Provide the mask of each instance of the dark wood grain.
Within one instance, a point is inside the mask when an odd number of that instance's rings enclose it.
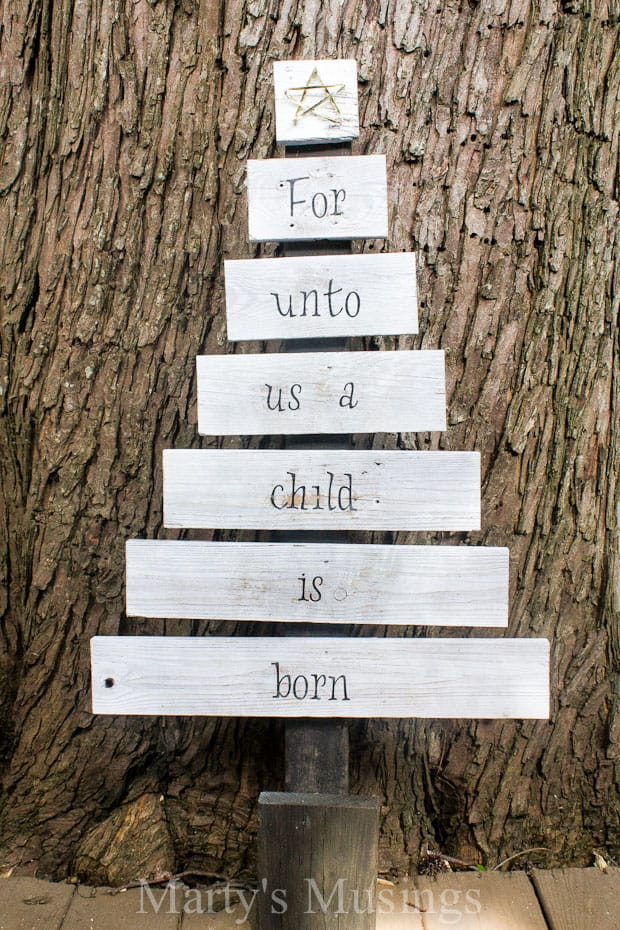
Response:
[[[258,930],[373,930],[375,923],[375,891],[377,868],[377,842],[379,806],[377,801],[326,794],[299,794],[262,792],[259,801],[259,871]],[[286,891],[286,909],[274,905],[273,894],[278,888]],[[267,877],[266,888],[260,882]]]
[[[349,746],[347,725],[339,722],[295,720],[287,723],[285,731],[285,785],[288,792],[323,792],[347,795],[349,781]],[[290,257],[304,255],[349,254],[352,250],[350,241],[288,242],[284,247],[284,255]],[[352,447],[351,436],[328,436],[288,437],[285,444],[286,448],[316,448],[346,449]],[[312,146],[286,146],[285,157],[299,157],[328,154],[333,155],[351,155],[351,143],[319,144]],[[294,340],[286,348],[292,352],[317,351],[342,351],[347,347],[345,338],[327,338],[315,340]],[[278,534],[279,541],[316,542],[332,541],[345,542],[349,537],[348,533]],[[342,628],[326,626],[319,631],[315,627],[313,632],[319,635],[342,635]],[[301,635],[304,631],[297,628],[285,627],[283,635]]]

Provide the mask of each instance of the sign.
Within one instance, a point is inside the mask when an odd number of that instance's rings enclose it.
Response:
[[[385,155],[348,157],[321,157],[286,159],[248,160],[247,167],[249,223],[249,237],[251,241],[326,239],[332,240],[377,237],[386,238],[388,234],[386,168]]]
[[[390,545],[180,541],[166,540],[129,540],[126,545],[126,611],[128,616],[172,618],[302,622],[328,622],[338,624],[385,624],[439,626],[506,627],[508,614],[508,549],[491,547]]]
[[[480,528],[480,458],[477,452],[273,450],[167,450],[163,452],[164,472],[164,523],[166,527],[331,530],[475,530]]]
[[[126,637],[105,637],[91,639],[94,713],[115,714],[248,716],[255,717],[314,717],[547,718],[548,712],[549,645],[544,639],[429,639],[391,638]]]
[[[281,144],[300,144],[349,141],[359,137],[357,79],[357,66],[354,60],[275,61],[273,68],[275,99],[276,141]]]
[[[350,352],[333,353],[213,355],[197,357],[198,394],[198,432],[207,435],[350,433],[428,431],[445,429],[445,368],[443,351]]]
[[[415,261],[415,253],[382,253],[370,254],[224,261],[228,340],[253,340],[314,338],[338,336],[389,335],[418,333]]]
[[[96,637],[91,640],[94,713],[343,718],[363,717],[548,718],[549,709],[549,643],[542,639],[237,637]],[[470,546],[433,546],[135,540],[126,542],[128,616],[304,623],[506,627],[508,617],[508,549]],[[480,457],[477,452],[211,449],[164,451],[164,523],[167,527],[301,531],[305,533],[342,530],[464,531],[480,529]],[[197,358],[199,431],[207,436],[430,431],[445,429],[445,380],[443,351],[209,355]],[[400,253],[283,258],[225,262],[228,333],[231,340],[303,339],[416,333],[418,328],[414,254]],[[385,156],[313,157],[247,162],[249,238],[255,242],[387,238],[388,226]],[[294,61],[275,63],[277,141],[293,145],[351,140],[358,135],[356,66],[352,61]]]

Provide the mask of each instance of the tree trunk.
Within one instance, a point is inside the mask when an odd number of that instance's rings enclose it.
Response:
[[[226,341],[222,260],[274,253],[248,244],[245,160],[275,156],[271,60],[280,58],[353,57],[359,61],[361,133],[357,151],[387,153],[391,239],[363,248],[419,251],[420,336],[367,340],[370,347],[445,349],[449,429],[441,436],[377,435],[376,447],[479,449],[483,467],[481,534],[399,534],[398,542],[456,540],[511,548],[511,636],[546,636],[553,642],[551,722],[362,722],[352,726],[353,790],[383,799],[380,866],[400,870],[413,868],[429,844],[462,858],[491,864],[534,845],[548,848],[541,863],[590,863],[593,849],[620,857],[620,735],[618,585],[619,266],[620,8],[616,0],[428,4],[411,0],[226,0],[83,0],[5,0],[1,30],[0,139],[2,342],[0,379],[2,596],[0,601],[2,768],[0,866],[36,864],[41,874],[124,881],[132,875],[195,867],[234,876],[253,868],[257,792],[283,787],[282,733],[275,722],[92,717],[89,708],[89,638],[94,634],[203,633],[205,624],[127,621],[123,614],[125,538],[175,536],[162,528],[161,451],[201,445],[196,433],[194,360],[197,353],[261,351],[263,344],[233,346]],[[247,633],[244,624],[211,624],[211,629]]]

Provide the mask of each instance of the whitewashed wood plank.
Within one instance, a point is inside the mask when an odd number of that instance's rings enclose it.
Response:
[[[508,614],[508,548],[436,545],[432,546],[336,544],[234,543],[197,541],[129,540],[126,545],[126,603],[128,616],[265,621],[394,624],[404,625],[506,627]]]
[[[374,254],[317,256],[224,261],[228,339],[232,341],[249,340],[317,338],[334,336],[392,335],[418,333],[415,253],[380,253]]]
[[[451,639],[275,637],[123,637],[96,637],[91,640],[94,713],[118,714],[199,715],[273,717],[366,717],[547,718],[549,707],[549,643],[543,639]]]
[[[168,450],[163,453],[164,489],[164,524],[169,527],[281,529],[320,530],[324,529],[471,530],[480,529],[480,457],[478,452],[275,450]]]
[[[235,435],[404,432],[445,430],[445,368],[443,351],[416,351],[215,355],[197,357],[198,432],[207,435]]]
[[[386,164],[384,155],[337,156],[285,159],[251,160],[247,162],[249,237],[251,241],[282,241],[327,239],[386,238],[388,233]]]
[[[279,144],[302,144],[351,141],[359,136],[357,77],[357,63],[353,60],[294,60],[274,62],[273,70],[275,102],[276,139]]]

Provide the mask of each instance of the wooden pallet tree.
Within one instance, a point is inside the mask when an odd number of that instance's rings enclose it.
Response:
[[[164,524],[169,527],[287,531],[286,541],[252,543],[136,540],[127,543],[127,614],[145,617],[277,621],[302,625],[303,634],[278,637],[95,637],[92,642],[94,713],[232,715],[332,720],[360,717],[546,718],[549,705],[549,643],[539,639],[358,637],[312,634],[310,624],[367,625],[506,627],[508,615],[508,550],[466,545],[384,545],[332,542],[332,531],[403,530],[467,531],[480,529],[480,458],[477,452],[353,450],[330,440],[335,434],[436,431],[446,428],[443,351],[354,352],[346,349],[347,337],[418,332],[414,254],[347,254],[351,239],[388,238],[386,160],[378,155],[344,157],[343,147],[358,135],[356,70],[354,61],[306,61],[275,63],[277,139],[295,157],[248,162],[249,237],[253,242],[285,242],[286,258],[225,262],[229,339],[303,341],[312,351],[198,357],[198,432],[208,435],[328,435],[328,444],[272,450],[169,450],[164,453]],[[376,866],[377,802],[348,797],[343,729],[296,730],[287,742],[288,792],[262,794],[259,868],[264,884],[260,915],[262,928],[373,927],[372,906],[362,913],[353,903],[372,891]],[[315,887],[323,924],[308,912],[308,888]],[[286,908],[273,907],[275,889],[285,889]],[[326,901],[335,886],[344,894]]]

